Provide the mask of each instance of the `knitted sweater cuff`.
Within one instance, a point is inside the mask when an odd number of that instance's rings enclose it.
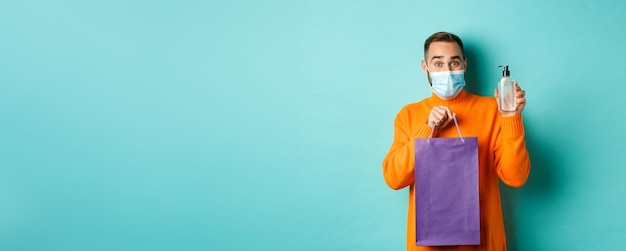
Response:
[[[524,134],[524,128],[523,124],[522,115],[521,114],[517,114],[512,116],[502,117],[501,123],[501,127],[503,135],[504,136],[523,136]]]

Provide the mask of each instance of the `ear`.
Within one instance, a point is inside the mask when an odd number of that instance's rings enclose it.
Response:
[[[427,65],[425,60],[422,60],[421,63],[422,68],[423,72],[426,76],[428,76]]]

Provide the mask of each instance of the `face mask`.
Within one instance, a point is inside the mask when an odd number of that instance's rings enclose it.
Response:
[[[435,72],[430,72],[428,69],[432,81],[431,86],[432,91],[438,96],[444,100],[448,100],[453,98],[457,96],[462,90],[465,85],[464,70],[451,71]]]

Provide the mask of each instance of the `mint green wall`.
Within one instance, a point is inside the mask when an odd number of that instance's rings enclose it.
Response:
[[[0,250],[403,250],[405,237],[407,190],[393,191],[384,184],[380,166],[392,140],[394,117],[402,106],[431,95],[419,66],[424,38],[439,30],[453,31],[464,39],[469,60],[468,89],[490,96],[501,71],[496,66],[509,63],[513,75],[527,91],[528,106],[524,113],[532,170],[527,184],[521,189],[502,188],[510,250],[617,250],[626,243],[624,144],[624,79],[626,2],[620,1],[386,1],[111,1],[4,1],[0,11]]]

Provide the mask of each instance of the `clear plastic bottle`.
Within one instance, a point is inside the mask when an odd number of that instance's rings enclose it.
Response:
[[[498,98],[499,109],[502,111],[516,111],[516,105],[515,88],[513,79],[511,79],[509,70],[508,69],[508,65],[503,66],[498,66],[504,68],[501,79],[499,80],[498,84],[499,100]]]

